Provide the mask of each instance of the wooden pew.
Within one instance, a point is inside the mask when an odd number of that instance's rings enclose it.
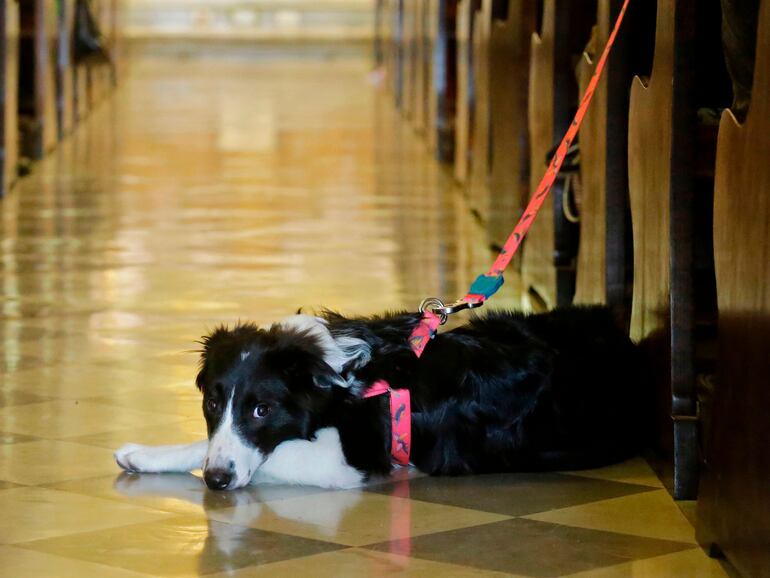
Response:
[[[489,68],[489,44],[492,22],[493,0],[482,0],[472,19],[473,30],[471,35],[472,43],[471,53],[473,77],[473,101],[469,104],[472,108],[470,114],[471,118],[469,144],[470,153],[467,178],[467,187],[471,209],[484,225],[488,221],[490,197],[488,187],[491,124],[490,111],[490,89],[492,81]]]
[[[3,0],[0,4],[0,33],[2,33],[2,55],[0,62],[0,198],[4,196],[15,181],[17,176],[17,144],[18,140],[17,121],[18,59],[19,23],[19,6],[17,0]]]
[[[403,23],[403,10],[404,0],[385,0],[384,15],[385,19],[384,24],[385,36],[383,44],[385,57],[386,79],[386,85],[393,98],[396,108],[402,107],[403,85],[403,47],[402,43]]]
[[[414,97],[414,104],[412,110],[412,123],[418,132],[422,133],[427,129],[428,115],[428,108],[431,73],[431,62],[429,29],[429,18],[430,0],[415,0],[413,5],[415,26],[414,53],[415,65],[413,91]]]
[[[416,0],[407,0],[400,5],[401,17],[401,39],[400,43],[401,51],[402,86],[401,97],[401,111],[407,119],[411,119],[416,105],[416,79],[418,63],[417,45],[418,25],[415,8]]]
[[[748,116],[741,126],[728,110],[722,116],[719,129],[714,200],[714,241],[719,313],[719,361],[713,404],[712,430],[705,449],[706,467],[698,501],[697,534],[699,542],[716,553],[723,552],[743,576],[766,576],[770,565],[770,461],[768,452],[770,433],[768,376],[770,372],[770,210],[770,37],[770,2],[763,0],[760,4],[754,82]]]
[[[456,20],[458,4],[456,0],[428,0],[430,59],[431,59],[429,98],[427,113],[428,141],[429,146],[439,161],[446,164],[453,162],[454,158],[456,106],[457,91]]]
[[[90,107],[92,108],[99,104],[110,92],[112,84],[112,75],[110,66],[103,63],[97,63],[90,66],[88,72],[89,93]],[[94,15],[108,47],[111,45],[112,22],[112,0],[100,0],[91,2],[94,10]]]
[[[694,179],[695,116],[693,92],[694,84],[694,27],[681,25],[689,18],[694,22],[694,0],[659,0],[657,6],[656,43],[652,73],[648,83],[636,78],[631,89],[629,136],[629,180],[634,246],[634,275],[631,336],[642,343],[651,362],[655,364],[653,379],[659,399],[658,428],[662,449],[667,452],[673,446],[673,495],[678,498],[692,498],[697,490],[697,436],[695,378],[693,363],[692,206]],[[673,431],[669,423],[673,416]]]
[[[529,96],[530,173],[530,191],[535,189],[545,170],[548,153],[558,144],[570,123],[577,104],[577,86],[572,61],[573,53],[580,54],[587,41],[596,10],[595,3],[572,0],[543,0],[542,28],[533,35],[531,48]],[[530,231],[523,248],[522,263],[522,275],[532,309],[546,309],[570,303],[574,294],[575,266],[573,255],[568,254],[577,244],[577,227],[568,223],[561,213],[562,181],[557,181],[536,222]]]
[[[617,319],[627,327],[630,322],[633,269],[633,253],[628,192],[628,125],[629,89],[634,75],[649,76],[654,42],[655,20],[654,6],[642,3],[632,3],[602,78],[597,87],[591,107],[586,115],[579,139],[580,159],[579,215],[580,223],[580,238],[576,279],[575,303],[606,303],[614,310]],[[624,0],[599,0],[597,8],[597,24],[589,47],[583,54],[578,66],[580,93],[584,93]]]
[[[477,11],[480,6],[480,0],[459,0],[457,6],[456,32],[457,40],[457,97],[456,104],[454,177],[459,183],[466,183],[469,174],[471,149],[471,134],[472,134],[475,87],[473,72],[473,42],[474,20]]]
[[[494,11],[489,38],[489,76],[494,79],[489,91],[490,138],[491,146],[488,182],[490,205],[487,225],[490,240],[493,245],[502,245],[516,220],[520,215],[529,196],[528,90],[531,36],[535,28],[535,3],[521,0],[507,0],[506,11]],[[511,265],[519,269],[520,260]]]
[[[57,120],[57,103],[56,78],[58,34],[58,16],[55,0],[36,0],[20,3],[20,46],[19,50],[20,68],[19,98],[18,107],[22,147],[22,154],[34,160],[41,158],[54,147],[58,139]]]

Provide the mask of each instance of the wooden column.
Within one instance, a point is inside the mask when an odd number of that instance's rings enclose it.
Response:
[[[694,158],[696,112],[694,104],[694,0],[658,0],[655,53],[651,78],[647,84],[637,77],[631,89],[629,138],[629,180],[634,246],[634,279],[631,334],[635,340],[642,340],[654,368],[654,385],[659,394],[661,444],[664,450],[673,446],[674,462],[674,495],[678,498],[692,498],[697,491],[697,435],[693,341],[693,314],[692,281],[693,265],[692,240]]]

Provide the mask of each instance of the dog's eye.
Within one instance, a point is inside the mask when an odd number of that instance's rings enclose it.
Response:
[[[259,403],[256,407],[253,414],[255,418],[264,418],[269,414],[270,408],[267,404],[263,403]]]
[[[208,411],[213,413],[214,412],[218,409],[218,405],[217,401],[213,398],[209,398],[206,402],[206,407]]]

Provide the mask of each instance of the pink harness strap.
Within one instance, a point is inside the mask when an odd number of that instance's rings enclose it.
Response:
[[[385,380],[377,380],[365,392],[363,397],[367,398],[390,393],[390,408],[392,437],[391,442],[391,454],[394,462],[403,466],[409,465],[411,442],[411,414],[410,393],[408,389],[392,389]]]

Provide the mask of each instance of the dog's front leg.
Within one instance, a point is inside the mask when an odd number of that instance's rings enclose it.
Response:
[[[264,477],[271,481],[300,485],[308,485],[326,488],[349,488],[361,485],[365,478],[364,474],[348,464],[345,458],[337,429],[329,427],[317,431],[315,440],[290,440],[279,444],[257,471],[252,483],[257,483]]]
[[[119,466],[128,471],[146,473],[183,472],[189,472],[202,467],[208,448],[208,439],[190,444],[158,446],[147,446],[135,444],[127,444],[118,449],[114,455]]]

